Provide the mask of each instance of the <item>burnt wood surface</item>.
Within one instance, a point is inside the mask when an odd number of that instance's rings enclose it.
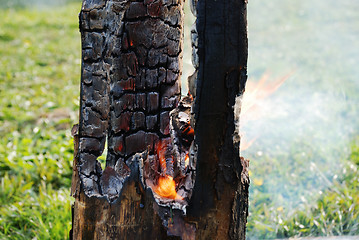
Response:
[[[247,168],[248,162],[239,156],[239,138],[236,126],[238,120],[234,113],[235,99],[243,93],[247,77],[247,64],[248,48],[246,10],[247,4],[246,0],[199,0],[197,4],[197,16],[198,50],[198,62],[195,107],[195,141],[198,146],[198,155],[196,171],[196,181],[188,211],[188,219],[197,219],[196,239],[245,239],[245,229],[248,212],[248,190],[249,186]]]
[[[79,17],[82,46],[82,65],[80,109],[80,119],[78,131],[75,135],[75,149],[74,170],[71,193],[75,198],[73,217],[73,228],[70,234],[72,239],[163,239],[167,232],[162,225],[162,220],[155,214],[154,207],[153,193],[145,190],[139,181],[139,168],[137,158],[133,161],[134,155],[147,149],[153,153],[155,143],[160,139],[168,139],[170,135],[169,123],[170,113],[178,104],[180,97],[180,84],[183,38],[183,0],[84,0]],[[106,161],[106,168],[102,170],[97,158],[104,152],[106,138],[108,142]],[[162,214],[168,214],[165,210]]]
[[[148,154],[155,151],[155,144],[161,139],[169,140],[171,136],[170,112],[177,107],[180,100],[180,83],[183,40],[183,0],[84,0],[80,16],[80,27],[82,42],[82,63],[80,117],[78,129],[74,128],[75,144],[74,169],[71,192],[75,199],[73,210],[73,228],[70,233],[71,239],[245,239],[245,229],[248,207],[248,183],[247,162],[239,157],[239,137],[236,130],[237,118],[234,113],[235,99],[243,93],[246,80],[247,53],[246,2],[241,0],[192,0],[191,9],[197,17],[196,27],[192,31],[193,61],[196,71],[190,79],[190,90],[195,99],[192,124],[195,128],[195,139],[197,155],[196,180],[191,198],[186,199],[187,214],[182,205],[175,201],[170,202],[168,206],[159,206],[150,190],[141,181],[141,164]],[[102,170],[97,158],[104,152],[106,138],[108,144],[106,162],[106,168]],[[186,186],[193,186],[191,181],[187,181]]]
[[[169,112],[177,106],[180,96],[180,69],[182,54],[182,0],[163,0],[159,1],[149,0],[136,1],[128,0],[117,1],[91,0],[84,0],[80,16],[80,28],[82,40],[82,67],[79,135],[80,144],[79,159],[79,173],[85,192],[88,196],[105,195],[111,198],[118,194],[115,189],[111,189],[101,186],[102,171],[96,159],[104,152],[106,136],[108,140],[108,151],[105,165],[119,171],[126,171],[124,162],[134,154],[146,150],[148,146],[153,149],[155,142],[160,138],[169,138]],[[116,176],[120,179],[124,176]]]

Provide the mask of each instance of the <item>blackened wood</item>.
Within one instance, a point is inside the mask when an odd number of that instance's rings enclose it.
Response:
[[[247,3],[243,0],[200,0],[197,4],[198,60],[199,58],[195,105],[195,132],[198,151],[196,181],[188,212],[188,218],[197,223],[196,239],[245,239],[245,229],[248,210],[248,180],[241,181],[242,170],[247,171],[243,168],[239,155],[239,136],[236,135],[235,126],[234,108],[236,97],[243,93],[247,76],[247,64],[248,48],[246,10]]]
[[[124,0],[120,1],[84,0],[80,18],[83,54],[79,136],[75,140],[76,154],[72,193],[75,197],[73,228],[73,239],[178,239],[167,234],[179,235],[183,239],[244,239],[248,205],[248,180],[245,176],[247,163],[239,157],[239,138],[235,130],[234,104],[236,99],[243,91],[246,79],[247,50],[246,3],[242,0],[202,0],[198,1],[197,17],[198,38],[194,38],[194,65],[198,71],[193,78],[198,81],[192,89],[197,89],[195,112],[195,139],[198,146],[199,162],[196,168],[196,183],[187,213],[187,217],[183,218],[174,211],[160,211],[150,191],[144,189],[138,179],[138,166],[131,166],[128,161],[136,153],[152,147],[156,139],[169,137],[169,112],[178,105],[180,85],[178,79],[181,74],[180,63],[182,48],[182,0],[146,0],[140,1]],[[106,137],[108,141],[107,167],[103,172],[96,159],[103,151]],[[167,230],[163,225],[163,215],[172,220],[167,222]],[[188,188],[193,188],[193,182],[189,182]]]
[[[82,63],[79,130],[75,137],[75,152],[72,194],[75,198],[72,237],[76,239],[164,239],[168,231],[163,227],[162,220],[154,209],[156,204],[151,193],[144,189],[139,180],[138,166],[130,166],[132,157],[137,153],[148,149],[153,152],[154,145],[160,139],[169,137],[169,112],[177,106],[180,98],[180,87],[183,29],[183,0],[83,0],[80,16],[80,28],[82,44]],[[104,152],[106,139],[108,144],[105,170],[102,170],[97,158]]]

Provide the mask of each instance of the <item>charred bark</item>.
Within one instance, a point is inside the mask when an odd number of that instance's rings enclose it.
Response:
[[[196,27],[192,32],[193,60],[196,71],[190,79],[190,90],[195,100],[190,95],[180,100],[180,85],[183,31],[183,0],[84,0],[80,16],[80,28],[82,40],[82,64],[80,118],[79,127],[73,129],[75,140],[75,155],[71,194],[75,197],[73,212],[73,227],[69,238],[78,239],[244,239],[248,204],[248,189],[247,162],[239,157],[239,137],[236,130],[237,118],[234,112],[235,100],[243,93],[246,80],[247,49],[246,4],[243,0],[210,0],[192,1],[192,10],[198,17]],[[106,167],[103,171],[97,159],[104,151],[106,139],[108,143]],[[160,186],[161,181],[167,182],[175,192],[163,192]]]
[[[249,183],[247,171],[248,162],[239,156],[239,148],[240,138],[236,129],[238,118],[235,114],[234,110],[236,99],[243,94],[247,77],[247,64],[248,48],[246,10],[247,1],[243,0],[199,0],[197,4],[197,31],[191,31],[198,35],[193,37],[195,50],[199,54],[193,59],[194,64],[198,63],[196,84],[189,84],[196,87],[195,112],[195,141],[198,147],[198,155],[196,173],[196,181],[188,211],[188,218],[198,220],[196,239],[245,239],[245,229],[248,212],[248,191]]]

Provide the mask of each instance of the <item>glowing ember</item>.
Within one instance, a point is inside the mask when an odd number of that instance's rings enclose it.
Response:
[[[242,129],[248,122],[252,121],[257,120],[263,117],[265,113],[263,105],[263,100],[269,96],[277,90],[289,77],[293,73],[291,73],[275,81],[268,83],[269,74],[264,74],[258,83],[255,83],[248,81],[246,85],[246,89],[242,99],[241,112],[240,128]],[[240,149],[243,151],[249,148],[253,144],[257,137],[251,140],[247,140],[243,131],[240,132],[242,133],[241,140],[241,145]]]
[[[189,158],[189,154],[187,153],[185,157],[185,166],[188,166],[189,164],[189,160],[190,160]]]
[[[192,94],[191,95],[190,91],[188,91],[187,95],[190,99],[191,102],[194,100]]]
[[[176,189],[176,183],[172,176],[167,175],[166,172],[167,168],[166,157],[167,146],[164,142],[160,142],[157,147],[157,155],[159,159],[162,176],[159,177],[158,181],[158,185],[153,188],[153,191],[160,196],[166,198],[178,200],[184,200],[181,196],[177,194]],[[170,159],[171,162],[174,159]]]
[[[194,136],[194,130],[188,123],[188,125],[182,132],[183,135],[187,135],[193,138]]]

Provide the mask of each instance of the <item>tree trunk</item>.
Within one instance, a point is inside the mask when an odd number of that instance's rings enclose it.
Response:
[[[234,111],[237,98],[242,95],[247,78],[247,66],[248,44],[247,35],[246,4],[245,0],[199,0],[197,7],[198,55],[199,60],[195,106],[195,140],[198,146],[198,156],[196,172],[197,176],[192,198],[189,205],[188,215],[196,219],[198,223],[196,239],[245,239],[245,230],[248,208],[248,180],[247,169],[248,162],[239,156],[239,137],[237,128],[239,113]]]
[[[197,30],[192,30],[193,62],[197,72],[190,78],[190,90],[195,99],[190,95],[180,100],[180,82],[183,39],[183,0],[84,0],[80,16],[80,28],[82,39],[82,63],[80,121],[78,128],[74,128],[75,144],[74,168],[71,193],[75,198],[73,209],[73,228],[70,233],[70,238],[77,239],[244,239],[248,207],[248,184],[247,161],[239,157],[238,112],[235,113],[235,104],[244,90],[246,79],[247,49],[246,2],[242,0],[208,0],[192,1],[192,8],[197,17]],[[106,138],[109,143],[105,171],[97,160],[104,150]],[[172,187],[161,189],[163,180]],[[170,193],[166,192],[169,188],[174,190]]]

